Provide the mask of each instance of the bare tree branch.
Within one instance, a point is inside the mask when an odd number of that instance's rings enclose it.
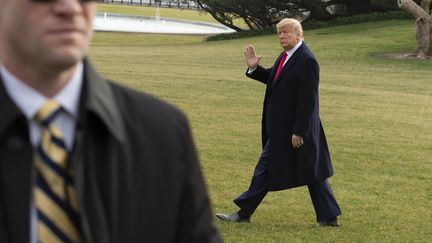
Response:
[[[417,19],[422,18],[427,18],[429,17],[429,13],[427,12],[421,7],[418,4],[411,0],[398,0],[398,4],[400,8],[406,11],[412,15]]]
[[[244,31],[244,30],[238,27],[231,22],[233,21],[229,21],[225,18],[223,18],[214,11],[210,11],[212,10],[206,6],[207,5],[202,4],[200,0],[197,0],[198,5],[205,11],[211,14],[214,19],[216,20],[220,23],[234,30],[239,32]]]

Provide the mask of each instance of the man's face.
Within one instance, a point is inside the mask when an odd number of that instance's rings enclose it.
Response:
[[[300,40],[300,36],[295,32],[294,27],[289,25],[285,25],[278,29],[278,31],[280,46],[286,50],[292,49]]]
[[[66,0],[39,1],[25,0],[0,0],[0,52],[2,52],[1,61],[6,64],[9,61],[15,65],[19,64],[24,65],[39,65],[42,67],[62,70],[73,66],[84,57],[85,53],[90,41],[92,33],[92,23],[96,10],[96,1]]]

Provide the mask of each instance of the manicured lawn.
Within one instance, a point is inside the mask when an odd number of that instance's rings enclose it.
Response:
[[[327,136],[336,174],[330,181],[344,214],[339,218],[344,225],[339,228],[316,228],[313,209],[306,187],[269,194],[257,210],[250,224],[232,224],[216,221],[219,229],[226,242],[431,242],[432,235],[432,61],[402,60],[383,59],[382,54],[408,52],[416,48],[413,20],[396,20],[307,31],[305,38],[306,42],[316,55],[321,65],[320,100],[320,113]],[[90,50],[90,57],[103,75],[136,89],[151,93],[166,100],[184,110],[190,120],[212,202],[214,212],[231,212],[238,210],[231,200],[246,189],[260,151],[260,124],[264,86],[244,76],[243,48],[253,42],[259,54],[263,55],[262,65],[271,66],[280,50],[276,36],[268,36],[245,39],[215,42],[205,42],[201,36],[181,36],[111,33],[97,32]]]

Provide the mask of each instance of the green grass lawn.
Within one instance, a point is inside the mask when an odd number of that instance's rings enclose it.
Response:
[[[305,35],[306,42],[316,55],[321,67],[320,98],[321,116],[328,140],[336,176],[329,179],[344,214],[340,218],[343,226],[339,228],[316,228],[314,211],[306,187],[274,193],[269,193],[254,215],[250,224],[233,224],[216,221],[219,230],[226,242],[431,242],[432,238],[432,61],[408,60],[393,60],[382,58],[383,53],[407,53],[417,48],[414,36],[414,20],[396,20],[345,26],[308,31]],[[280,50],[276,36],[267,36],[245,39],[215,42],[205,42],[201,36],[182,36],[110,33],[95,33],[89,55],[103,75],[133,88],[151,93],[172,103],[184,110],[190,120],[212,202],[214,212],[232,212],[238,210],[231,200],[247,188],[260,151],[260,123],[264,85],[244,77],[243,48],[253,42],[259,54],[263,55],[262,64],[267,67],[272,64]]]

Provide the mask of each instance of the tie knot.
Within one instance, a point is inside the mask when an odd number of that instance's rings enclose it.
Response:
[[[59,113],[61,110],[61,106],[57,101],[50,99],[49,99],[41,106],[35,116],[36,121],[43,125],[44,126],[49,126],[49,125],[55,118]]]
[[[284,51],[281,58],[281,61],[285,61],[288,55],[286,51]]]

